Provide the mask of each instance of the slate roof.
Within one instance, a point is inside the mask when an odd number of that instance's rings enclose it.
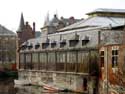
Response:
[[[14,35],[15,37],[16,33],[13,32],[4,27],[5,26],[0,25],[0,35]]]
[[[93,48],[98,46],[99,42],[99,31],[102,30],[110,31],[109,32],[105,32],[106,36],[108,36],[106,41],[105,39],[106,38],[101,35],[101,36],[103,40],[101,41],[106,45],[113,44],[117,44],[122,43],[121,38],[120,38],[122,34],[121,34],[118,29],[117,31],[119,32],[111,32],[112,31],[112,27],[124,26],[125,24],[125,18],[123,17],[109,17],[103,16],[105,17],[101,16],[94,16],[90,17],[84,20],[82,20],[71,25],[63,28],[57,31],[60,31],[52,34],[47,34],[49,35],[39,37],[39,38],[28,40],[28,42],[30,42],[34,44],[39,43],[37,42],[41,43],[46,42],[44,41],[48,38],[50,40],[49,42],[57,40],[56,41],[58,46],[56,47],[59,48],[59,42],[63,40],[66,40],[66,48],[70,48],[69,45],[69,40],[77,33],[79,36],[79,42],[76,47],[76,48],[83,47],[81,48],[86,47],[84,48],[88,47],[91,48],[91,47]],[[86,38],[84,37],[88,37],[89,41],[86,45],[82,45],[82,40]],[[50,48],[52,47],[48,48],[48,49],[52,49]],[[116,38],[119,37],[119,39]],[[115,35],[120,35],[118,36]],[[64,32],[61,32],[62,31]]]
[[[97,12],[104,13],[121,13],[125,14],[125,9],[113,9],[103,8],[99,8],[91,12],[87,13],[88,14],[99,13]]]
[[[19,26],[17,32],[22,32],[22,30],[23,30],[25,25],[24,24],[24,20],[23,13],[21,13],[21,17]]]
[[[71,30],[76,28],[76,29],[80,28],[89,27],[95,26],[94,27],[96,26],[97,27],[109,27],[111,25],[113,27],[123,25],[125,24],[125,18],[121,17],[106,17],[97,16],[93,17],[90,17],[85,20],[80,21],[71,25],[66,27],[59,30],[57,31],[62,31]]]
[[[39,31],[35,31],[35,38],[40,37],[41,36],[41,32]]]

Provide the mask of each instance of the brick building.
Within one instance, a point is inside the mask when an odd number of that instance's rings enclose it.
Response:
[[[21,14],[21,17],[19,27],[17,31],[16,30],[19,40],[18,38],[19,43],[18,41],[19,45],[20,45],[26,41],[30,39],[35,38],[35,24],[33,21],[33,27],[31,27],[27,21],[25,24],[23,14]]]
[[[101,90],[99,91],[103,91],[99,93],[103,94],[101,93],[107,94],[105,93],[110,94],[112,93],[110,92],[117,94],[124,94],[125,92],[125,31],[124,29],[125,25],[120,25],[122,26],[112,27],[108,30],[105,30],[101,32],[100,36],[102,36],[102,39],[100,43],[100,50],[99,48],[100,56],[100,82]]]

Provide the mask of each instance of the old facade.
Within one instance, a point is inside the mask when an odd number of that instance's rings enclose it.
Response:
[[[117,9],[98,9],[94,11],[87,14],[90,16],[86,19],[80,21],[73,24],[57,30],[52,30],[49,34],[47,28],[42,28],[43,35],[41,37],[33,39],[28,40],[22,44],[21,48],[19,52],[19,75],[20,79],[30,79],[33,83],[34,81],[39,82],[43,81],[45,83],[52,82],[59,87],[65,88],[70,90],[92,94],[105,94],[109,92],[109,87],[108,83],[106,84],[104,83],[108,82],[107,79],[108,77],[108,81],[111,75],[108,74],[108,70],[112,69],[112,73],[118,69],[113,69],[107,66],[117,66],[117,62],[118,51],[116,51],[120,48],[116,44],[118,40],[122,44],[121,39],[117,39],[119,38],[119,36],[125,35],[119,32],[123,32],[123,29],[118,28],[124,25],[124,22],[125,10]],[[112,45],[110,50],[108,50],[108,45]],[[104,53],[109,54],[113,54],[110,56],[106,55],[105,57]],[[108,62],[110,62],[114,63],[112,65]],[[123,57],[121,56],[121,60],[123,60]],[[102,52],[105,50],[107,49],[107,51]],[[111,51],[112,48],[113,51]],[[112,46],[115,45],[117,46]],[[111,59],[106,59],[109,58]],[[104,63],[107,62],[109,63]],[[115,84],[115,79],[114,82]]]
[[[100,78],[101,90],[99,91],[103,91],[100,93],[104,92],[103,93],[111,94],[109,93],[118,94],[124,94],[125,92],[125,82],[124,69],[125,65],[124,67],[125,59],[125,33],[124,29],[125,25],[121,26],[119,26],[114,28],[112,27],[110,31],[107,30],[105,34],[105,31],[100,33],[102,33],[101,36],[106,37],[107,37],[104,41],[104,39],[102,40],[103,44],[103,45],[100,46],[100,70],[101,68],[100,73]],[[109,41],[106,41],[107,40]]]
[[[59,19],[56,13],[55,15],[54,15],[51,21],[49,18],[49,14],[48,14],[45,20],[44,25],[41,29],[42,33],[42,36],[49,34],[55,33],[56,31],[60,29],[75,23],[81,20],[82,19],[75,19],[72,15],[70,18],[66,18],[62,17]]]
[[[4,27],[5,26],[0,25],[0,69],[3,68],[1,69],[5,68],[10,69],[12,68],[11,65],[16,63],[16,41],[17,37],[15,33],[11,31]]]

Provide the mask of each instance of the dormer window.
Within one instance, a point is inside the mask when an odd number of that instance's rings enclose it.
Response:
[[[49,45],[49,43],[42,43],[42,48],[44,49],[48,47]]]
[[[79,41],[80,40],[69,40],[69,46],[71,47],[76,46]]]
[[[27,47],[26,43],[25,45],[24,43],[21,47],[22,50],[25,50]]]
[[[90,40],[88,36],[85,36],[83,40],[82,38],[82,46],[86,45]]]
[[[60,47],[64,47],[66,44],[66,40],[62,40],[61,42],[60,40]]]
[[[32,43],[31,42],[28,46],[27,45],[28,49],[32,49],[33,47]]]
[[[75,33],[76,34],[72,37],[73,38],[69,40],[69,46],[71,47],[76,46],[79,41],[79,35]]]
[[[52,41],[54,42],[51,42],[51,46],[53,49],[56,45],[56,41]]]
[[[42,43],[42,48],[44,49],[48,47],[49,45],[49,41],[50,41],[48,37],[47,37],[45,42]]]
[[[35,49],[37,49],[41,46],[40,45],[38,42],[35,46]]]

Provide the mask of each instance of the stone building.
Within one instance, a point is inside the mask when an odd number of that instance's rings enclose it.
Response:
[[[34,83],[35,81],[37,84],[42,81],[42,82],[46,83],[50,82],[59,87],[78,92],[82,92],[92,94],[109,94],[107,93],[113,91],[114,93],[113,88],[109,89],[110,86],[117,87],[118,85],[116,83],[116,79],[112,78],[111,81],[116,84],[116,85],[117,86],[114,86],[107,81],[108,79],[109,81],[112,76],[113,75],[108,74],[111,69],[112,74],[113,72],[118,70],[120,68],[114,68],[114,66],[123,65],[124,59],[123,52],[124,46],[123,42],[125,37],[121,37],[125,34],[123,29],[125,22],[125,10],[123,9],[97,9],[87,14],[88,18],[77,22],[63,28],[57,29],[51,29],[43,27],[42,30],[43,35],[40,37],[28,40],[23,43],[20,50],[19,51],[19,78],[24,79],[30,79],[30,81]],[[119,53],[121,56],[121,60],[117,58]],[[117,63],[117,59],[121,61]],[[123,38],[123,40],[118,38]],[[109,48],[111,50],[108,50],[108,46]],[[120,69],[119,71],[121,73],[122,73]],[[117,50],[120,49],[119,51]],[[106,67],[109,66],[111,67]]]
[[[48,14],[45,20],[44,25],[41,29],[42,33],[42,36],[46,36],[45,35],[54,33],[58,30],[65,27],[77,22],[81,20],[82,19],[75,19],[72,15],[70,18],[66,18],[62,17],[59,19],[57,15],[55,14],[53,18],[51,19],[53,20],[49,20],[49,16]]]
[[[11,68],[11,64],[15,64],[16,62],[16,40],[17,38],[16,33],[13,32],[4,27],[5,26],[0,25],[0,69],[3,68],[9,68],[10,69]]]

